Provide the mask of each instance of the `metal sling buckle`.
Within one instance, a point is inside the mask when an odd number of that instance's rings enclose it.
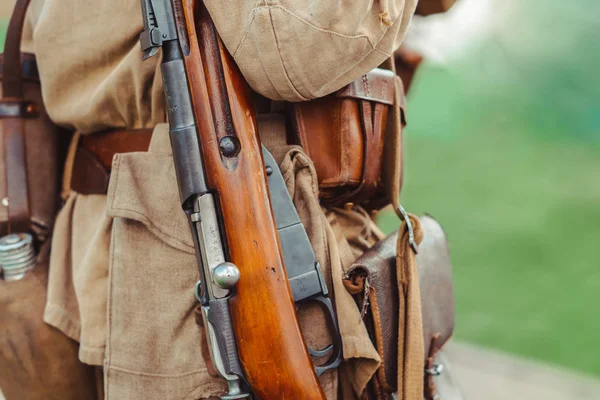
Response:
[[[412,224],[410,218],[405,210],[402,205],[399,205],[398,208],[399,211],[402,216],[402,218],[406,223],[409,236],[409,244],[416,255],[417,253],[418,255],[418,251],[416,243],[414,237],[414,232]]]

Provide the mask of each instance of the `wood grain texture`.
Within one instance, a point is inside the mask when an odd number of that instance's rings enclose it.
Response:
[[[240,268],[241,278],[230,306],[241,364],[255,396],[260,399],[325,399],[302,336],[284,266],[278,237],[272,213],[255,117],[250,100],[249,88],[231,57],[220,43],[209,15],[201,2],[183,0],[191,52],[185,59],[205,166],[209,186],[217,192],[225,227],[230,260]],[[219,137],[235,136],[240,144],[240,152],[234,157],[224,158],[219,151]]]

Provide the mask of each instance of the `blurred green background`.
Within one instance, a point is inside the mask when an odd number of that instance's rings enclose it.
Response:
[[[498,16],[497,27],[481,37],[464,53],[443,66],[427,63],[419,71],[408,98],[408,126],[405,132],[405,184],[402,190],[402,204],[412,213],[430,213],[442,223],[449,236],[453,261],[457,307],[456,338],[564,366],[600,376],[600,360],[597,341],[600,336],[600,260],[600,85],[598,78],[600,59],[600,1],[531,0],[527,2],[514,2]],[[398,227],[397,217],[388,213],[380,216],[380,225],[388,232]]]
[[[600,61],[599,27],[600,3],[593,0],[531,0],[527,2],[511,1],[496,18],[496,28],[479,37],[469,49],[443,66],[425,63],[418,73],[409,96],[409,125],[405,132],[405,182],[401,201],[410,213],[431,213],[443,224],[450,239],[454,270],[457,307],[456,339],[491,347],[600,376],[597,340],[600,334],[600,321],[597,310],[600,300],[600,86],[597,78]],[[380,219],[381,226],[389,233],[400,224],[394,215],[384,212]],[[0,38],[2,43],[6,21],[0,20]]]

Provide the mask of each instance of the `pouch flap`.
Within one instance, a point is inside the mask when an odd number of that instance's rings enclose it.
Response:
[[[142,223],[155,235],[170,246],[194,255],[194,248],[188,222],[181,207],[174,164],[170,151],[170,147],[167,124],[160,124],[155,128],[149,151],[119,154],[114,157],[107,199],[107,215],[134,220]]]

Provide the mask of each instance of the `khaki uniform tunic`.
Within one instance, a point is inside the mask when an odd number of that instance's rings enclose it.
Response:
[[[209,375],[201,351],[202,331],[194,322],[193,310],[197,304],[192,291],[198,276],[193,245],[185,215],[181,212],[169,142],[158,56],[142,62],[138,38],[142,28],[140,0],[33,0],[28,17],[29,30],[25,32],[24,50],[36,53],[46,107],[52,120],[85,135],[108,128],[155,128],[149,152],[117,155],[114,160],[108,195],[82,195],[65,189],[66,202],[57,219],[52,244],[48,299],[43,319],[80,343],[80,361],[104,367],[104,387],[106,399],[200,399],[223,393],[225,383]],[[225,44],[254,90],[274,100],[300,101],[322,96],[338,89],[382,63],[400,44],[416,5],[416,0],[357,0],[347,1],[291,0],[239,1],[205,0]],[[285,145],[284,133],[265,122],[259,128],[264,141],[276,157],[334,297],[343,340],[344,362],[340,369],[320,377],[328,399],[357,397],[381,361],[367,334],[354,302],[341,283],[345,267],[383,235],[363,210],[324,209],[319,205],[317,179],[313,164],[299,148]],[[306,307],[298,311],[306,341],[316,349],[330,342],[320,310]]]

